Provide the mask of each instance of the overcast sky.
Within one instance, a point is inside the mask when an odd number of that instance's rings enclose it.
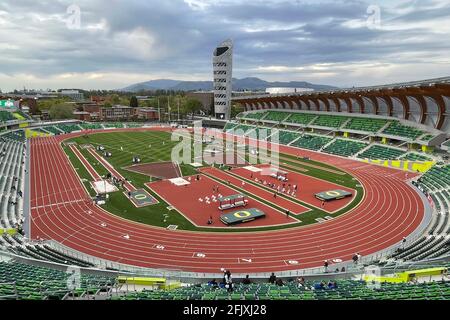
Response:
[[[217,44],[230,37],[235,43],[234,56],[234,77],[240,78],[254,76],[273,81],[301,80],[343,87],[369,85],[425,79],[450,75],[450,0],[335,0],[260,0],[70,0],[0,0],[0,89],[7,91],[16,88],[56,88],[113,89],[148,80],[166,78],[185,80],[210,80],[212,76],[212,51]]]

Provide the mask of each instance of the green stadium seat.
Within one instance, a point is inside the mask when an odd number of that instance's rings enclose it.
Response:
[[[399,159],[406,154],[406,151],[401,150],[382,146],[380,145],[373,145],[373,146],[366,150],[362,153],[358,155],[359,158],[364,159],[387,160],[395,160]]]
[[[284,123],[292,124],[296,124],[305,126],[311,123],[317,116],[316,114],[302,113],[292,113],[290,117],[285,120]]]
[[[340,128],[348,119],[349,118],[343,116],[325,115],[321,115],[316,118],[312,124],[312,125],[317,126],[332,128]]]
[[[384,134],[396,136],[410,139],[415,140],[419,137],[425,134],[426,133],[421,130],[410,126],[403,125],[399,122],[397,121],[393,121],[383,132]]]
[[[334,138],[323,136],[315,135],[303,134],[300,138],[291,144],[293,146],[317,151],[319,150],[333,139]]]
[[[346,157],[352,156],[359,152],[363,149],[368,146],[368,144],[361,142],[349,140],[337,139],[334,142],[322,150],[323,152],[335,155],[338,155]]]
[[[374,133],[377,132],[383,128],[388,122],[388,121],[384,119],[364,118],[359,118],[354,117],[356,118],[351,118],[349,122],[345,125],[344,129],[354,130],[359,131],[370,132]]]

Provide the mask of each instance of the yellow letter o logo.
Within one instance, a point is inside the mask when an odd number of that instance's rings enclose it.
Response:
[[[234,216],[238,218],[246,218],[251,216],[251,213],[247,211],[242,211],[234,213]]]

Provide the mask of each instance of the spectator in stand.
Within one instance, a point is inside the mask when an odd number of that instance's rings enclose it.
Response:
[[[247,276],[243,279],[242,284],[247,285],[251,284],[251,280],[249,279],[249,275],[245,275]]]
[[[337,285],[336,281],[329,281],[328,285],[328,289],[337,289]]]
[[[227,290],[227,292],[232,292],[233,290],[233,285],[231,273],[228,269],[225,273],[225,278],[224,276],[225,283],[225,287]]]
[[[316,290],[321,290],[325,289],[325,285],[326,285],[324,281],[323,281],[319,283],[315,283],[313,287]]]
[[[277,278],[276,281],[276,285],[279,286],[283,286],[284,284],[282,279],[281,278]]]
[[[298,278],[297,277],[297,281],[298,287],[304,287],[305,285],[305,279],[302,277]]]
[[[218,288],[218,282],[217,284],[216,279],[214,279],[212,280],[207,284],[213,287],[214,288]]]
[[[276,277],[274,273],[272,273],[272,274],[269,278],[269,283],[274,284],[275,284],[277,278]]]

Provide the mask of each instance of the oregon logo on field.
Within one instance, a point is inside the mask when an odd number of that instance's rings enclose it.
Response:
[[[250,208],[252,209],[241,210],[226,214],[221,215],[221,218],[220,218],[222,222],[228,225],[247,222],[260,218],[264,217],[265,213],[260,210],[255,208]]]
[[[248,211],[237,211],[239,212],[235,212],[233,215],[238,218],[247,218],[253,215]]]
[[[341,196],[342,194],[340,192],[336,191],[327,191],[326,194],[333,197],[334,196]]]
[[[352,196],[352,193],[344,190],[329,190],[331,191],[327,191],[321,192],[316,194],[315,197],[321,200],[326,201],[342,199],[343,198]]]
[[[130,191],[130,194],[126,193],[127,195],[136,207],[142,207],[152,205],[157,203],[159,202],[146,191],[147,190],[141,189],[137,189],[139,190]]]

